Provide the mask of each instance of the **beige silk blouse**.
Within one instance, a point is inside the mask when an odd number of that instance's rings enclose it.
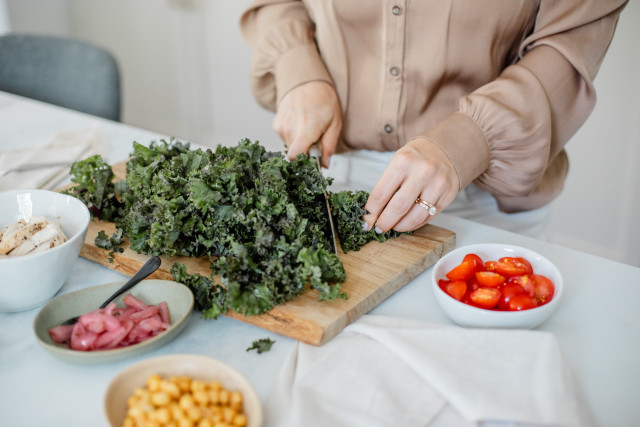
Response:
[[[446,153],[457,171],[460,189],[472,182],[495,196],[502,211],[511,212],[532,209],[546,204],[561,192],[568,169],[568,161],[563,146],[588,117],[597,99],[592,83],[611,40],[624,0],[257,0],[243,14],[240,24],[243,35],[253,51],[250,74],[252,91],[260,104],[272,111],[289,90],[305,82],[326,81],[336,88],[343,114],[343,127],[338,152],[356,149],[393,151],[416,137],[426,144],[435,144]]]

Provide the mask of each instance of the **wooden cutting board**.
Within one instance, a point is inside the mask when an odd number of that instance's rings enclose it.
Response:
[[[351,251],[346,254],[339,250],[339,257],[345,268],[348,279],[342,284],[342,290],[348,294],[348,300],[318,301],[318,291],[309,290],[285,304],[277,307],[262,315],[248,316],[229,311],[224,315],[314,345],[322,345],[340,332],[345,327],[372,309],[432,265],[441,257],[455,247],[455,232],[432,225],[427,225],[409,235],[405,235],[383,242],[370,242],[358,251]],[[109,262],[109,251],[96,247],[94,241],[99,231],[103,230],[109,235],[115,232],[115,224],[94,219],[91,223],[80,255],[131,277],[150,256],[135,253],[127,244],[123,245],[124,252],[113,254],[113,262]],[[162,265],[150,278],[173,280],[169,272],[174,262],[178,261],[186,265],[189,273],[199,273],[206,276],[210,275],[209,261],[205,258],[171,257],[162,256]],[[126,163],[119,163],[112,168],[118,179],[123,179]],[[216,327],[213,319],[210,327]]]

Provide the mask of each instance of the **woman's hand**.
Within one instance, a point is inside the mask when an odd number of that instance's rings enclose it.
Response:
[[[444,152],[436,145],[424,139],[414,139],[398,150],[391,160],[385,171],[373,189],[365,206],[369,214],[364,216],[368,229],[375,226],[376,232],[381,233],[393,229],[400,232],[414,230],[422,226],[432,219],[427,210],[414,202],[418,197],[436,207],[438,213],[453,201],[459,189],[459,179],[454,167]]]
[[[328,83],[321,81],[312,81],[301,85],[294,88],[285,95],[278,107],[273,123],[274,130],[283,140],[288,148],[287,157],[292,160],[300,153],[307,153],[310,146],[316,142],[320,142],[324,167],[328,167],[328,160],[335,152],[342,125],[342,120],[339,101],[334,88]]]

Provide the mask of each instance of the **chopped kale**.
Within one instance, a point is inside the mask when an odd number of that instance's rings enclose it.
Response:
[[[402,234],[411,234],[409,233],[400,233],[393,230],[378,235],[373,228],[368,231],[362,231],[363,217],[367,212],[364,208],[370,193],[363,191],[342,191],[342,192],[330,194],[332,209],[332,214],[340,242],[341,247],[344,253],[352,250],[357,251],[367,243],[373,240],[383,242],[390,238],[394,238]]]
[[[258,354],[269,351],[275,342],[269,338],[264,338],[257,340],[253,341],[252,346],[246,349],[247,352],[253,350],[257,350]]]
[[[94,240],[94,244],[98,247],[110,251],[108,254],[110,263],[113,263],[113,254],[117,252],[120,253],[124,252],[124,250],[121,246],[123,239],[123,230],[119,228],[110,236],[106,236],[108,235],[102,230],[98,232],[98,234]]]

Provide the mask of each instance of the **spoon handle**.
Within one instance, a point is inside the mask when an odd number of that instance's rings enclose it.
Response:
[[[158,256],[153,256],[144,264],[136,274],[132,277],[120,288],[99,307],[104,309],[109,303],[122,294],[147,277],[160,267],[161,261]],[[75,324],[79,319],[80,315],[69,319],[62,323],[63,326]]]
[[[104,308],[111,302],[123,293],[127,291],[158,269],[161,263],[161,259],[157,256],[152,256],[137,272],[137,273],[133,276],[120,288],[109,298],[99,307]]]

